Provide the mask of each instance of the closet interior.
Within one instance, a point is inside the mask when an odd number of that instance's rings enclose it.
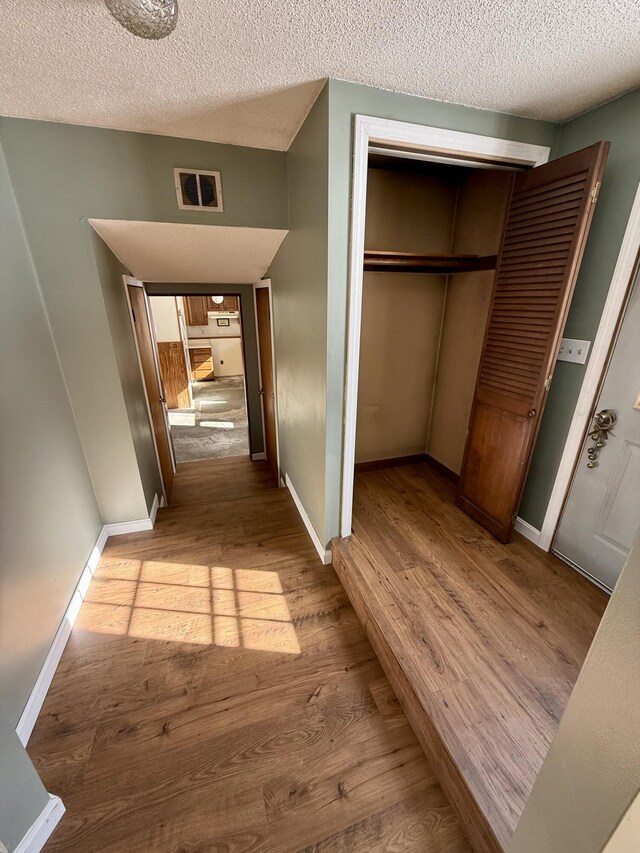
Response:
[[[479,363],[491,299],[495,267],[515,171],[466,167],[371,153],[369,157],[356,447],[356,470],[389,460],[397,462],[427,456],[456,475],[460,474]]]

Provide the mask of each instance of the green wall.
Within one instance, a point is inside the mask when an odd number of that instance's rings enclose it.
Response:
[[[138,497],[142,482],[130,422],[99,269],[102,259],[95,256],[88,217],[281,228],[287,227],[286,153],[157,136],[26,120],[3,118],[0,122],[0,136],[49,316],[77,425],[103,521],[119,522],[141,518]],[[172,171],[175,166],[221,170],[225,211],[207,216],[201,212],[180,211],[176,203]],[[138,480],[138,495],[128,492],[122,485]]]
[[[593,341],[595,336],[640,178],[640,89],[589,112],[561,126],[558,140],[552,151],[552,157],[559,157],[603,140],[611,140],[611,148],[584,258],[564,335],[568,337]],[[587,365],[558,362],[556,368],[519,515],[537,528],[541,526]]]
[[[325,86],[288,151],[287,158],[290,215],[289,232],[272,263],[269,273],[272,282],[274,342],[275,342],[281,472],[288,475],[320,539],[325,541],[325,482],[327,459],[326,421],[331,411],[332,401],[327,400],[327,377],[328,329],[334,320],[327,303],[328,133],[328,90]]]
[[[249,420],[249,439],[251,453],[260,453],[264,451],[262,424],[262,403],[260,393],[260,384],[257,339],[253,293],[253,286],[246,284],[229,284],[213,283],[209,284],[195,283],[145,283],[145,290],[151,296],[184,295],[239,294],[241,311],[247,400]]]
[[[17,737],[14,724],[2,706],[0,705],[0,840],[12,853],[39,816],[49,801],[49,795],[40,780],[25,750]]]
[[[329,172],[328,273],[327,386],[327,468],[326,472],[325,541],[339,533],[340,493],[345,363],[349,228],[352,156],[352,131],[354,115],[361,114],[398,120],[549,146],[554,146],[558,130],[555,124],[469,108],[407,95],[398,94],[331,79],[328,84],[329,102]]]
[[[0,642],[0,697],[14,728],[30,694],[81,573],[101,530],[101,521],[37,279],[4,160],[0,151],[0,273],[2,288],[2,310],[0,314],[0,380],[2,405],[0,409]]]
[[[145,391],[141,375],[135,342],[122,275],[129,273],[101,238],[92,230],[90,234],[113,344],[130,433],[130,446],[126,446],[126,452],[135,456],[127,466],[128,480],[120,483],[122,494],[119,510],[126,516],[144,518],[149,515],[155,496],[163,497],[163,486],[159,470],[148,412]],[[124,500],[129,502],[125,509]]]

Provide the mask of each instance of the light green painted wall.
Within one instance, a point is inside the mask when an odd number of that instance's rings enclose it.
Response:
[[[272,282],[274,338],[275,342],[281,472],[288,474],[320,539],[325,540],[326,419],[333,403],[327,400],[327,325],[331,326],[333,319],[327,299],[328,109],[328,90],[325,86],[287,153],[290,216],[289,231],[268,272]]]
[[[15,726],[4,708],[0,704],[0,841],[12,853],[34,823],[48,802],[49,797],[15,731]]]
[[[605,139],[612,142],[600,194],[565,332],[566,337],[594,340],[640,177],[640,88],[563,125],[551,156],[559,157]],[[556,368],[519,515],[537,528],[541,526],[586,368],[582,365],[558,362]]]
[[[2,289],[2,310],[0,314],[0,380],[2,405],[0,409],[0,643],[0,697],[15,728],[82,571],[101,529],[101,522],[28,245],[18,212],[4,159],[0,151],[0,277]]]
[[[184,295],[239,294],[242,322],[246,388],[249,417],[249,440],[252,454],[264,452],[262,425],[262,406],[260,394],[260,383],[258,363],[256,328],[252,285],[246,285],[213,283],[209,284],[195,283],[146,283],[145,288],[148,294],[153,296]]]
[[[554,124],[469,108],[407,95],[398,94],[331,79],[328,84],[329,102],[329,179],[328,272],[327,387],[326,453],[327,457],[325,523],[325,540],[338,534],[339,526],[343,408],[346,342],[347,288],[353,118],[357,113],[532,143],[553,146],[559,129]]]
[[[26,120],[4,118],[0,120],[0,136],[50,318],[76,421],[104,522],[118,522],[140,518],[138,496],[122,487],[140,476],[120,374],[91,235],[87,217],[283,228],[287,226],[286,153],[148,135]],[[225,211],[210,215],[178,210],[173,183],[173,166],[221,170]]]
[[[163,490],[147,408],[146,400],[124,286],[123,277],[128,271],[99,236],[92,230],[90,235],[103,294],[130,431],[131,445],[126,452],[134,452],[137,470],[132,463],[127,466],[130,476],[127,483],[122,482],[123,496],[130,504],[127,508],[126,515],[143,518],[149,515],[155,496],[162,497]]]

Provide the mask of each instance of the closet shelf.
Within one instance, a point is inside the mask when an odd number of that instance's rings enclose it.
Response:
[[[364,271],[371,272],[411,272],[445,274],[495,269],[497,260],[497,255],[482,256],[476,255],[452,255],[365,250],[364,255]]]

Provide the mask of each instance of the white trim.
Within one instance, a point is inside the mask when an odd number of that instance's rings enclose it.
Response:
[[[98,564],[107,539],[111,536],[153,529],[157,511],[160,502],[159,495],[155,494],[149,518],[135,521],[103,525],[83,570],[58,628],[39,674],[16,727],[16,732],[22,744],[26,746],[30,737],[72,630]]]
[[[25,835],[15,848],[14,853],[40,853],[65,812],[65,806],[59,797],[49,794],[49,799],[42,811]]]
[[[266,442],[265,427],[264,404],[264,395],[262,392],[262,372],[260,356],[260,342],[258,325],[256,291],[260,288],[268,288],[270,315],[270,330],[272,361],[272,378],[274,386],[274,405],[275,415],[276,449],[277,458],[276,463],[276,470],[280,473],[280,454],[278,405],[275,346],[274,318],[272,288],[271,279],[265,279],[253,284],[253,288],[255,320],[256,328],[256,338],[259,374],[261,390],[261,402],[263,433],[263,443],[265,448],[265,452],[262,458],[266,459]]]
[[[354,126],[354,153],[348,297],[349,305],[347,351],[341,513],[341,535],[345,537],[351,534],[354,476],[360,339],[362,302],[364,238],[365,231],[368,151],[370,141],[388,144],[402,144],[430,152],[434,160],[443,160],[447,155],[456,154],[460,165],[478,165],[482,159],[526,166],[536,166],[547,162],[550,151],[549,147],[361,115],[356,115]]]
[[[18,722],[16,732],[22,744],[26,746],[37,719],[56,670],[99,560],[108,536],[104,526],[100,532],[79,579],[36,681]]]
[[[572,480],[576,463],[596,400],[596,396],[603,373],[607,366],[608,355],[625,302],[640,249],[640,184],[636,193],[596,335],[573,416],[541,529],[539,547],[546,551],[550,550]]]
[[[251,456],[252,461],[255,461],[266,460],[266,454],[263,452],[260,452],[256,453],[252,453]]]
[[[515,521],[514,528],[517,531],[527,539],[536,545],[538,545],[541,532],[536,528],[523,519],[518,516]]]
[[[289,474],[285,474],[285,484],[289,491],[293,499],[302,520],[307,530],[315,548],[323,564],[329,566],[332,562],[332,554],[331,550],[324,547],[314,528],[294,487],[288,475]]]

